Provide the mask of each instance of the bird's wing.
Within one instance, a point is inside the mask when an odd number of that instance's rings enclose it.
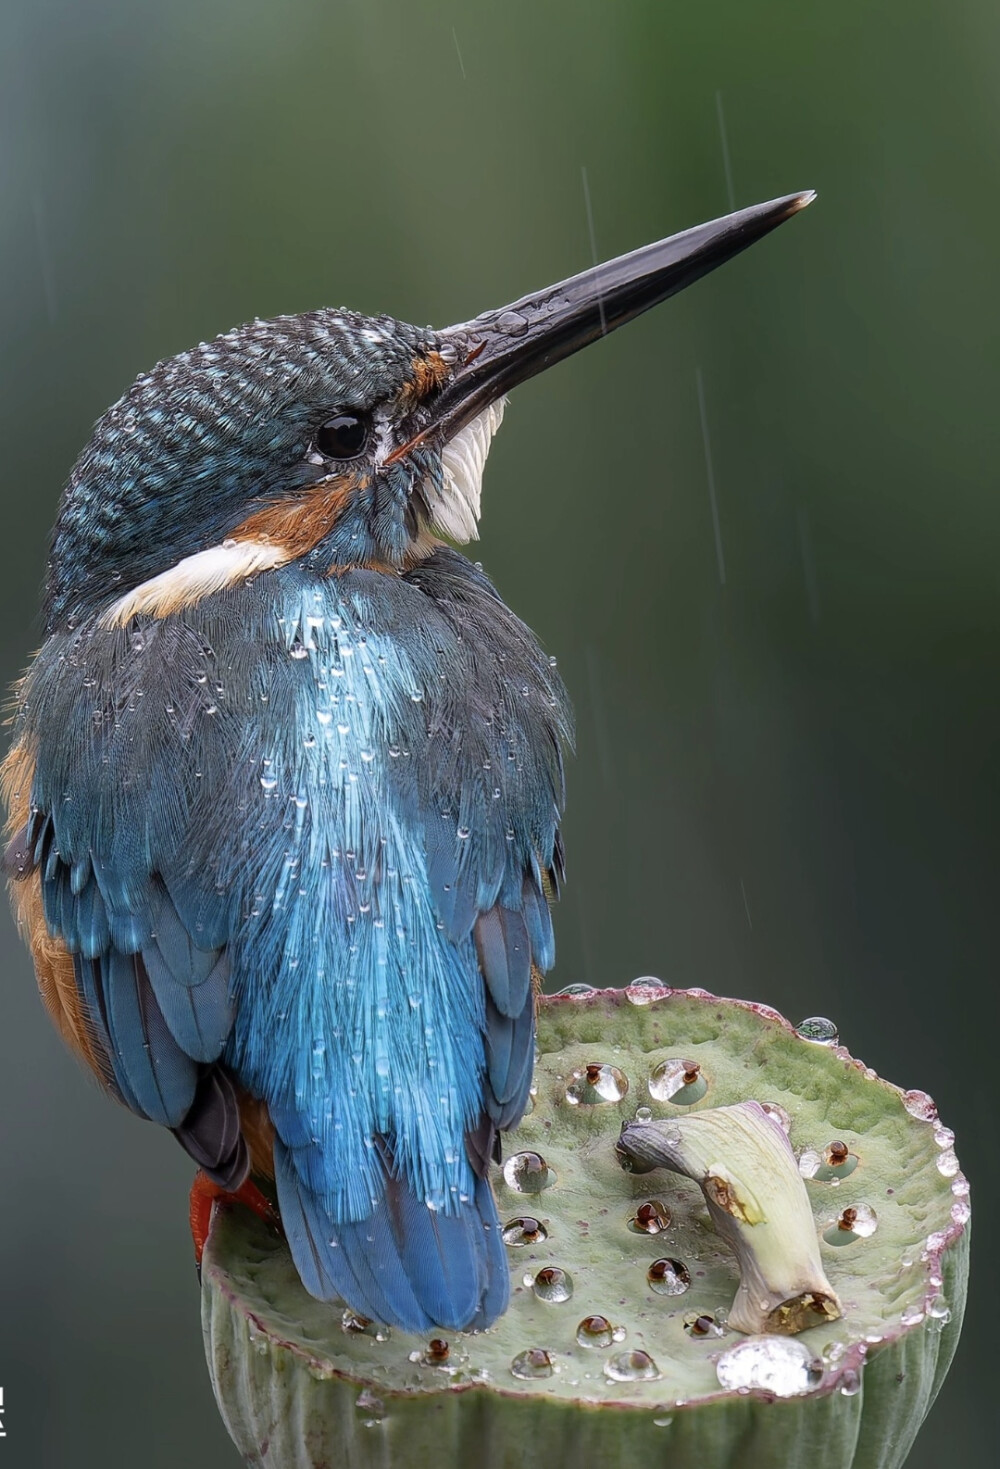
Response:
[[[220,1060],[234,1022],[228,948],[231,906],[213,890],[211,874],[189,870],[198,857],[186,844],[183,789],[188,780],[178,739],[147,737],[151,722],[136,713],[147,695],[155,702],[164,692],[155,684],[137,690],[120,677],[125,664],[120,637],[81,634],[77,637],[49,639],[29,679],[29,709],[4,769],[11,829],[6,861],[18,915],[31,947],[43,998],[65,1036],[112,1094],[139,1115],[170,1128],[193,1158],[225,1187],[237,1187],[248,1171],[248,1152],[240,1131],[237,1091]],[[182,658],[161,675],[170,686],[196,687],[197,676]],[[30,703],[37,693],[41,718],[33,721]],[[160,708],[165,730],[171,718]]]

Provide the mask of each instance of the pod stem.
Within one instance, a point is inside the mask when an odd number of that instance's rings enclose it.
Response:
[[[730,1327],[748,1334],[771,1333],[791,1335],[843,1315],[841,1305],[823,1271],[812,1209],[790,1143],[781,1125],[754,1100],[660,1121],[630,1121],[623,1126],[617,1149],[624,1166],[638,1173],[662,1167],[689,1178],[701,1186],[714,1228],[736,1254],[741,1282],[728,1317]]]

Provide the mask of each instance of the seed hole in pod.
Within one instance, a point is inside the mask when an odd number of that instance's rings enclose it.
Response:
[[[713,1315],[706,1313],[692,1313],[684,1318],[684,1328],[688,1335],[695,1338],[719,1337],[723,1335],[724,1328]]]
[[[827,1045],[837,1045],[839,1038],[838,1029],[834,1022],[823,1016],[813,1016],[802,1020],[796,1028],[797,1034],[802,1038],[813,1043]]]
[[[876,1231],[878,1221],[874,1210],[866,1204],[859,1204],[844,1209],[836,1222],[825,1231],[823,1237],[826,1242],[835,1246],[849,1244],[860,1238],[870,1237]]]
[[[629,1227],[633,1232],[651,1235],[655,1235],[667,1229],[671,1222],[671,1212],[661,1201],[653,1199],[641,1204],[628,1222]]]
[[[581,1069],[573,1072],[570,1084],[566,1092],[566,1100],[573,1105],[594,1105],[620,1101],[626,1095],[629,1085],[627,1077],[620,1069],[609,1064],[594,1062]]]
[[[515,1356],[512,1361],[510,1370],[514,1377],[523,1380],[529,1380],[552,1377],[555,1369],[550,1352],[540,1348],[530,1348]]]
[[[614,1326],[604,1315],[594,1314],[583,1318],[577,1326],[576,1339],[579,1345],[589,1348],[606,1348],[615,1342],[624,1340],[626,1334],[624,1328]]]
[[[553,993],[558,997],[593,994],[597,992],[594,986],[584,983],[572,983]]]
[[[823,1365],[804,1342],[790,1337],[759,1336],[742,1341],[721,1354],[716,1365],[717,1376],[721,1386],[728,1391],[763,1391],[778,1397],[789,1397],[810,1392],[819,1385],[823,1376]]]
[[[671,1102],[676,1105],[689,1106],[701,1100],[707,1093],[707,1083],[698,1061],[674,1058],[663,1062],[656,1066],[651,1075],[648,1084],[649,1093],[654,1100]]]
[[[659,980],[653,977],[646,976],[638,978],[626,987],[624,992],[627,999],[634,1005],[643,1006],[653,1003],[663,998],[670,993],[670,989]]]
[[[763,1111],[780,1125],[786,1134],[790,1133],[792,1120],[788,1112],[780,1105],[770,1102],[762,1102],[761,1106]]]
[[[617,1382],[646,1381],[657,1380],[661,1375],[653,1358],[641,1348],[617,1353],[608,1359],[604,1366],[604,1373],[611,1380]]]
[[[513,1218],[503,1225],[501,1234],[504,1244],[515,1248],[539,1244],[547,1240],[547,1231],[543,1223],[537,1219],[529,1216]]]
[[[533,1278],[525,1276],[525,1284],[529,1285],[537,1298],[548,1303],[561,1303],[570,1299],[573,1293],[573,1282],[569,1273],[559,1267],[549,1266],[540,1269]]]
[[[669,1296],[676,1296],[684,1293],[690,1288],[691,1282],[690,1272],[683,1262],[669,1258],[661,1258],[652,1262],[647,1271],[647,1280],[651,1289],[656,1293]]]
[[[538,1194],[555,1183],[556,1177],[542,1156],[534,1151],[525,1151],[511,1155],[503,1165],[503,1178],[509,1187],[521,1193]]]
[[[812,1176],[819,1182],[828,1182],[846,1178],[857,1168],[859,1160],[858,1156],[850,1151],[846,1143],[841,1140],[834,1140],[827,1145]]]
[[[348,1334],[364,1334],[373,1338],[378,1341],[383,1342],[389,1339],[391,1334],[388,1326],[376,1322],[354,1311],[350,1308],[346,1308],[342,1314],[341,1323],[341,1329]]]

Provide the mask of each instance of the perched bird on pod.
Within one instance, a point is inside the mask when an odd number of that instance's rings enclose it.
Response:
[[[563,750],[572,734],[569,701],[550,660],[480,570],[452,547],[476,536],[484,463],[509,390],[714,269],[801,209],[813,196],[801,193],[745,210],[650,246],[441,332],[332,308],[246,324],[154,367],[102,416],[72,472],[55,522],[44,602],[44,643],[19,687],[13,742],[3,773],[10,826],[5,865],[44,1001],[61,1034],[117,1101],[171,1131],[198,1166],[191,1218],[199,1242],[214,1195],[235,1195],[280,1221],[302,1280],[312,1295],[405,1330],[484,1328],[506,1308],[509,1273],[487,1166],[526,1105],[532,1075],[535,989],[555,958],[550,906],[562,884]]]

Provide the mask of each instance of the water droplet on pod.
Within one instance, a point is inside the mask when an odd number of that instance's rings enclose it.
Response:
[[[629,1085],[627,1077],[620,1069],[608,1064],[595,1062],[573,1072],[571,1082],[566,1092],[566,1099],[570,1104],[587,1106],[620,1101],[626,1095]]]
[[[658,979],[650,976],[644,976],[637,979],[627,986],[624,991],[626,997],[632,1004],[642,1006],[654,1003],[670,993],[670,989]]]
[[[509,1220],[502,1228],[501,1236],[505,1244],[514,1248],[538,1244],[547,1240],[547,1232],[543,1224],[537,1219],[525,1216]]]
[[[676,1296],[684,1293],[690,1288],[691,1280],[688,1268],[679,1260],[666,1258],[653,1261],[647,1271],[647,1280],[651,1289],[658,1294]]]
[[[611,1381],[622,1382],[658,1380],[661,1375],[653,1358],[641,1348],[614,1354],[604,1365],[604,1373]]]
[[[523,1380],[529,1380],[552,1377],[555,1370],[551,1355],[548,1351],[538,1348],[529,1348],[513,1358],[510,1369],[513,1377]]]
[[[844,1209],[835,1223],[825,1230],[823,1236],[824,1240],[831,1245],[838,1246],[849,1244],[860,1238],[867,1238],[874,1234],[878,1225],[877,1217],[874,1210],[868,1205],[862,1203]]]
[[[823,1016],[813,1016],[802,1020],[796,1028],[797,1034],[802,1038],[813,1043],[827,1045],[834,1045],[838,1043],[839,1037],[838,1029],[834,1022]]]
[[[680,1058],[672,1058],[657,1065],[651,1074],[648,1084],[650,1096],[656,1101],[670,1101],[676,1105],[689,1106],[701,1100],[707,1093],[707,1083],[698,1062]]]
[[[532,1151],[523,1151],[510,1156],[503,1165],[503,1177],[508,1186],[518,1192],[536,1194],[555,1184],[556,1177],[541,1155]]]
[[[656,1235],[669,1227],[671,1220],[670,1210],[660,1200],[649,1200],[640,1205],[633,1216],[628,1221],[629,1227],[633,1232],[651,1235]]]
[[[539,1270],[531,1282],[531,1287],[535,1296],[540,1300],[551,1303],[561,1303],[570,1299],[573,1293],[573,1282],[569,1273],[557,1267],[550,1266]]]
[[[616,1329],[604,1315],[592,1314],[582,1319],[577,1327],[576,1338],[578,1345],[589,1348],[604,1348],[612,1345],[616,1339],[620,1340],[624,1338],[624,1331],[616,1338]]]
[[[742,1341],[721,1354],[715,1367],[721,1387],[729,1391],[763,1391],[782,1398],[809,1393],[818,1386],[823,1376],[822,1364],[805,1343],[795,1338],[772,1336],[761,1336]]]

